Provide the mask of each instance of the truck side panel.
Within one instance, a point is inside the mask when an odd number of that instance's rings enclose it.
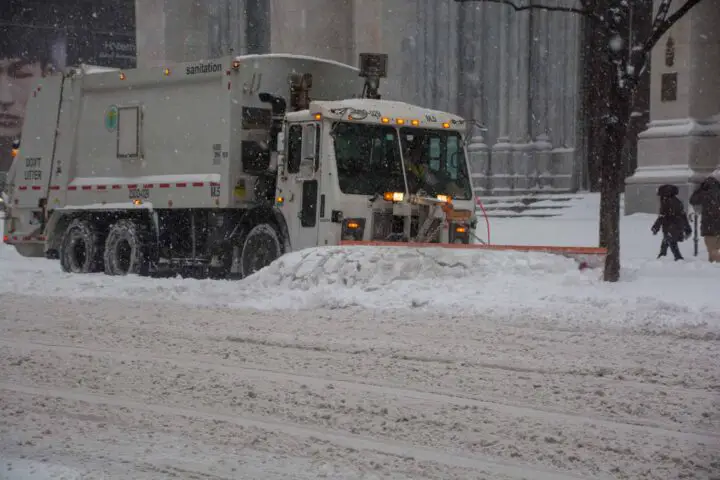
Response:
[[[21,143],[19,153],[14,162],[14,179],[10,179],[14,186],[14,199],[18,208],[37,208],[40,200],[47,198],[48,187],[53,166],[53,155],[55,150],[58,115],[62,91],[62,83],[63,79],[61,75],[53,75],[40,80],[32,92],[27,105],[23,134],[25,141]]]
[[[223,162],[222,152],[229,149],[229,92],[223,79],[224,71],[190,76],[179,70],[166,75],[163,69],[129,70],[122,80],[118,72],[88,75],[75,79],[73,103],[68,109],[78,109],[74,124],[69,127],[73,132],[63,136],[63,142],[73,143],[73,149],[65,147],[68,154],[67,175],[52,187],[66,190],[65,206],[78,206],[107,203],[120,204],[137,199],[151,203],[157,208],[207,208],[216,206],[218,179],[227,172],[227,162]]]

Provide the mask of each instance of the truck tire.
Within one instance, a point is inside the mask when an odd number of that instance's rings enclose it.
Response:
[[[149,270],[149,261],[147,253],[147,245],[148,233],[146,228],[139,222],[129,219],[122,219],[111,226],[105,243],[104,256],[104,263],[105,273],[109,275],[118,275],[122,276],[130,274],[147,275]]]
[[[88,221],[80,219],[75,219],[70,223],[65,231],[60,247],[59,255],[62,271],[70,273],[95,273],[100,271],[102,267],[102,244],[100,235],[96,228]]]
[[[272,225],[263,223],[257,225],[250,230],[244,240],[240,254],[239,260],[242,277],[245,278],[254,273],[267,266],[282,255],[282,246],[277,231]]]

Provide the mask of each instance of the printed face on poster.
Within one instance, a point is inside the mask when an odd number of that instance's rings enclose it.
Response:
[[[54,70],[61,70],[81,63],[107,67],[130,68],[135,67],[135,33],[134,0],[0,0],[8,9],[9,16],[4,13],[0,28],[0,172],[8,170],[11,162],[9,150],[13,140],[20,139],[28,101],[38,79]]]

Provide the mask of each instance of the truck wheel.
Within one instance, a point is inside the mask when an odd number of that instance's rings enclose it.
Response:
[[[126,275],[131,274],[148,275],[149,263],[147,256],[147,244],[148,233],[144,226],[134,220],[122,219],[111,226],[105,243],[104,260],[105,273],[109,275]]]
[[[249,276],[270,264],[282,255],[282,249],[277,230],[272,226],[268,224],[259,224],[252,228],[245,238],[240,254],[240,267],[243,278]]]
[[[70,273],[95,273],[100,271],[102,264],[102,248],[99,233],[90,222],[79,219],[75,219],[70,223],[65,232],[61,243],[59,255],[62,271]]]

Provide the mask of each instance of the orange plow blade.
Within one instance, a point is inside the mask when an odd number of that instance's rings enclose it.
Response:
[[[608,249],[596,247],[548,246],[510,245],[478,244],[425,243],[395,242],[367,241],[341,241],[339,245],[346,246],[368,246],[424,248],[444,248],[507,251],[532,252],[548,253],[560,255],[574,259],[579,265],[580,269],[589,268],[603,268]]]

